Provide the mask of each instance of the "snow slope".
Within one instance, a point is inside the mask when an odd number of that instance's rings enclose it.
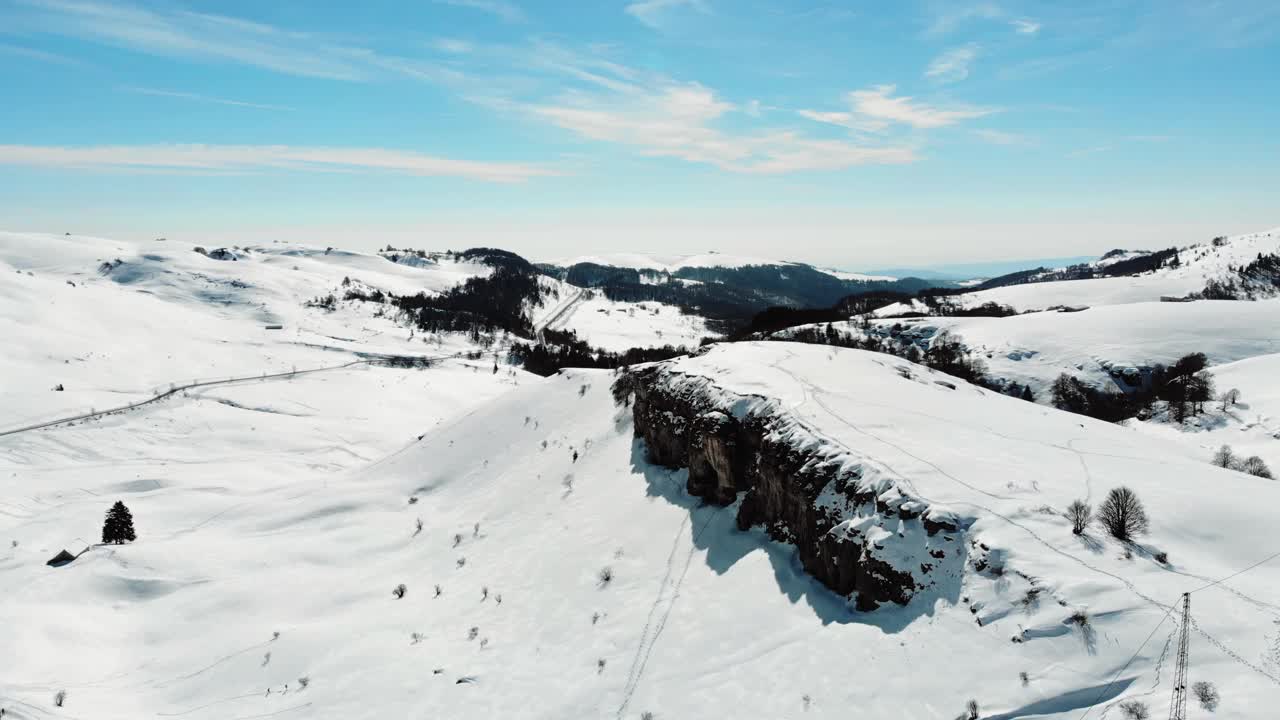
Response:
[[[243,260],[216,260],[192,251],[192,245],[173,242],[128,243],[91,237],[0,233],[0,334],[22,340],[11,344],[0,360],[5,382],[0,385],[0,401],[9,411],[3,426],[143,399],[173,383],[335,365],[370,353],[438,356],[470,348],[456,339],[429,345],[392,319],[361,303],[341,303],[335,313],[303,306],[306,301],[332,292],[341,295],[344,277],[362,287],[400,293],[438,292],[489,268],[467,263],[413,267],[395,264],[376,256],[287,245],[272,245],[239,254]],[[65,392],[51,391],[60,383]]]
[[[654,347],[666,345],[696,347],[703,337],[716,335],[707,328],[705,319],[699,316],[683,314],[679,307],[651,301],[639,303],[612,301],[602,295],[595,293],[575,304],[557,326],[572,330],[595,347],[613,351],[624,351],[632,347]]]
[[[572,331],[595,348],[617,352],[621,352],[634,347],[647,348],[667,345],[696,347],[702,338],[717,335],[709,329],[705,317],[683,313],[679,307],[654,301],[638,302],[612,301],[599,291],[577,287],[560,280],[542,276],[540,282],[551,289],[555,299],[532,312],[535,328]]]
[[[605,266],[629,268],[662,272],[674,272],[680,269],[693,267],[704,268],[716,267],[733,268],[764,265],[789,265],[797,263],[766,258],[713,252],[698,254],[685,255],[675,254],[621,253],[586,255],[549,261],[553,265],[567,267],[581,263],[590,263]]]
[[[1280,353],[1255,357],[1211,367],[1218,393],[1233,389],[1240,390],[1241,400],[1233,406],[1223,408],[1220,402],[1208,403],[1205,415],[1191,418],[1183,429],[1164,422],[1130,422],[1136,429],[1187,444],[1207,462],[1222,444],[1229,445],[1240,458],[1256,455],[1261,457],[1274,472],[1280,472]]]
[[[402,382],[380,369],[357,372],[358,388],[334,377],[218,393],[255,413],[205,397],[92,424],[0,439],[1,531],[21,542],[0,556],[0,644],[23,652],[0,654],[0,701],[20,718],[254,717],[375,718],[437,716],[454,718],[679,717],[955,717],[972,696],[986,718],[1076,718],[1088,703],[1145,697],[1158,715],[1167,703],[1171,620],[1160,620],[1179,592],[1240,569],[1269,552],[1277,486],[1210,467],[1175,444],[994,395],[934,374],[882,355],[784,343],[726,345],[673,366],[681,372],[709,376],[728,393],[763,395],[855,459],[904,478],[921,494],[973,518],[968,535],[1004,557],[1005,576],[971,573],[954,593],[859,615],[800,572],[788,547],[734,528],[732,511],[698,505],[682,490],[685,473],[651,467],[608,391],[610,372],[572,372],[519,386],[430,427],[444,404],[427,400],[440,390],[464,396],[488,375],[457,367],[405,372]],[[1212,679],[1223,691],[1222,718],[1265,718],[1280,694],[1262,672],[1275,677],[1277,568],[1266,565],[1194,596],[1197,627],[1259,669],[1247,670],[1195,635],[1193,679]],[[1049,507],[1123,483],[1132,485],[1150,505],[1154,531],[1131,560],[1099,533],[1082,542]],[[107,504],[121,497],[133,508],[140,539],[131,545],[95,549],[61,569],[47,568],[42,560],[94,531]],[[1079,609],[1092,617],[1086,633],[1066,622]],[[1153,637],[1128,667],[1121,667],[1154,626]],[[68,690],[65,708],[50,707],[56,689]],[[1156,547],[1171,554],[1168,568],[1150,558]],[[1042,592],[1028,605],[1026,574]]]
[[[1072,307],[1110,305],[1157,301],[1163,296],[1178,297],[1203,290],[1208,280],[1230,276],[1232,267],[1240,267],[1256,259],[1257,255],[1280,252],[1280,228],[1272,230],[1229,237],[1220,246],[1209,243],[1179,249],[1180,267],[1165,267],[1156,272],[1132,276],[1022,284],[977,291],[959,296],[955,299],[968,307],[992,302],[1009,305],[1020,311],[1037,310],[1058,306]],[[907,308],[892,306],[877,313],[883,315],[902,311]],[[1101,265],[1111,264],[1115,259],[1095,263]]]

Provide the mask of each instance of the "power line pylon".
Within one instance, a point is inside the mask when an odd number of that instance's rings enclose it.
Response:
[[[1169,716],[1170,720],[1186,720],[1188,681],[1190,613],[1190,593],[1183,593],[1182,621],[1181,625],[1176,670],[1173,687],[1171,704]]]

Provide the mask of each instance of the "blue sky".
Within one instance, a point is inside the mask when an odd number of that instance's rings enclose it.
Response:
[[[232,243],[282,239],[367,248],[391,242],[431,248],[497,244],[540,258],[604,251],[737,251],[851,267],[1094,253],[1118,246],[1162,246],[1280,225],[1280,5],[1272,0],[1085,0],[1081,2],[862,2],[831,0],[422,0],[120,3],[107,0],[0,0],[0,228]]]

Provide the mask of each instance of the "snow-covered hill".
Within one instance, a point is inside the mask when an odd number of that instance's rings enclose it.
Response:
[[[875,320],[871,324],[871,336],[916,343],[922,350],[944,331],[962,342],[972,353],[984,360],[992,376],[1030,386],[1039,397],[1060,373],[1068,373],[1101,388],[1118,389],[1117,384],[1131,368],[1148,368],[1156,364],[1168,365],[1183,355],[1203,351],[1214,366],[1280,351],[1280,299],[1253,302],[1201,301],[1190,303],[1147,302],[1096,306],[1074,312],[1039,312],[1007,317],[931,317]],[[836,332],[852,337],[866,337],[861,321],[831,323]],[[822,325],[802,326],[777,333],[782,338],[808,328],[826,328]]]
[[[337,300],[331,310],[305,302],[343,289],[440,292],[492,268],[439,256],[418,260],[280,245],[200,252],[178,242],[126,243],[79,237],[0,234],[0,336],[14,339],[0,355],[0,400],[9,412],[0,433],[27,423],[151,398],[175,384],[237,377],[235,382],[189,389],[127,412],[0,436],[0,674],[0,705],[8,719],[483,717],[957,717],[972,698],[983,718],[1121,716],[1117,703],[1139,699],[1160,716],[1168,700],[1177,595],[1229,576],[1277,551],[1271,526],[1280,485],[1208,464],[1218,433],[1178,433],[1154,424],[1112,425],[1005,397],[887,355],[785,342],[729,343],[645,370],[670,393],[713,403],[693,418],[670,417],[673,448],[732,425],[768,429],[765,455],[713,458],[690,471],[657,465],[629,407],[615,405],[609,371],[569,371],[543,379],[503,365],[463,335],[421,335],[400,324],[383,304]],[[1203,349],[1219,364],[1270,351],[1276,302],[1124,305],[996,319],[926,318],[1016,366],[1125,363]],[[1280,699],[1280,564],[1267,563],[1193,594],[1193,680],[1214,681],[1223,695],[1216,718],[1264,718]],[[580,289],[546,278],[558,291],[535,315],[535,325],[573,328],[600,345],[685,331],[663,308],[599,308]],[[1243,397],[1225,424],[1242,454],[1265,453],[1275,417],[1273,355],[1212,368]],[[1129,547],[1095,529],[1078,538],[1060,513],[1073,498],[1097,503],[1118,485],[1133,487],[1151,512],[1152,531]],[[806,518],[791,485],[842,524],[831,548],[857,539],[865,560],[815,575],[804,543],[815,528],[753,523],[751,518]],[[727,499],[705,482],[726,467],[763,467],[795,464],[775,498],[732,476]],[[139,539],[123,546],[97,545],[104,512],[119,499],[132,509]],[[878,580],[911,578],[902,607]],[[855,572],[848,596],[830,589],[841,571]],[[45,565],[61,550],[86,551],[66,566]],[[435,358],[427,367],[393,367],[409,358]],[[1032,344],[1041,349],[1020,361],[1006,356]],[[1119,337],[1114,353],[1097,350],[1104,337]],[[334,368],[272,379],[294,369]]]
[[[0,696],[12,715],[25,718],[252,717],[378,718],[429,715],[465,718],[659,717],[760,717],[957,716],[972,697],[985,717],[1076,717],[1087,706],[1140,698],[1162,713],[1168,694],[1172,605],[1180,592],[1234,572],[1272,551],[1269,512],[1279,498],[1276,485],[1214,468],[1171,443],[995,395],[880,355],[784,343],[734,344],[670,367],[687,378],[705,378],[746,414],[766,404],[868,479],[879,477],[965,519],[955,546],[965,570],[907,605],[859,614],[797,566],[793,548],[735,528],[735,509],[704,505],[684,492],[686,473],[653,466],[609,392],[611,373],[584,371],[528,382],[432,428],[440,391],[467,394],[487,375],[462,368],[362,373],[360,391],[334,376],[195,397],[140,414],[5,439],[2,529],[20,543],[0,556],[0,633],[9,652],[0,657]],[[1277,700],[1275,568],[1264,566],[1195,595],[1194,675],[1222,688],[1222,718],[1254,718]],[[1058,512],[1072,497],[1097,499],[1120,483],[1133,487],[1148,504],[1154,528],[1130,556],[1099,532],[1076,538]],[[139,526],[137,543],[93,549],[62,569],[43,566],[47,555],[91,538],[107,503],[127,500]],[[63,709],[50,704],[58,689],[68,691]],[[373,411],[373,403],[399,395],[399,403]],[[1212,642],[1258,667],[1250,671]]]
[[[586,263],[604,266],[673,273],[683,268],[738,268],[752,266],[792,265],[796,263],[767,258],[715,252],[697,254],[619,253],[585,255],[551,260],[548,264],[565,267]]]
[[[1144,275],[1025,284],[980,291],[962,296],[971,305],[993,302],[1010,305],[1019,310],[1040,309],[1056,306],[1105,305],[1157,301],[1162,297],[1180,297],[1203,290],[1209,280],[1230,277],[1233,268],[1248,264],[1260,254],[1280,253],[1280,228],[1269,231],[1233,236],[1218,244],[1212,242],[1179,249],[1179,266],[1164,268]]]

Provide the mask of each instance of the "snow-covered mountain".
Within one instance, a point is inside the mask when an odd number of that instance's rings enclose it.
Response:
[[[1194,433],[1152,423],[1113,425],[1015,399],[887,354],[780,341],[721,343],[693,355],[624,371],[567,370],[543,379],[505,362],[504,344],[534,341],[508,333],[422,332],[381,295],[441,294],[502,271],[479,256],[391,251],[374,255],[282,244],[198,251],[177,241],[130,243],[74,236],[0,234],[0,400],[9,411],[0,430],[0,641],[0,703],[9,718],[588,718],[967,717],[970,699],[979,718],[1123,717],[1122,703],[1145,703],[1154,717],[1167,711],[1182,591],[1192,593],[1192,680],[1213,682],[1221,696],[1215,718],[1265,718],[1280,697],[1280,563],[1255,564],[1276,552],[1271,524],[1280,485],[1207,462],[1224,432],[1242,454],[1269,454],[1280,411],[1274,388],[1277,301],[1116,304],[1075,313],[873,321],[873,327],[950,330],[1002,372],[1039,366],[1027,379],[1075,364],[1099,371],[1205,350],[1222,387],[1240,387],[1243,400]],[[694,340],[705,325],[660,303],[611,301],[560,278],[538,277],[540,302],[524,308],[536,335],[569,328],[604,349]],[[1097,505],[1123,485],[1145,503],[1151,531],[1126,544],[1095,526],[1076,536],[1062,513],[1073,499]],[[98,544],[104,512],[121,499],[132,511],[138,539],[123,545]],[[60,419],[132,404],[134,408],[57,423]],[[74,560],[47,566],[65,548]]]
[[[1222,238],[1210,242],[1176,249],[1176,265],[1172,256],[1157,270],[1122,275],[1074,280],[1052,280],[1045,282],[1033,276],[1023,283],[974,292],[959,296],[965,304],[976,305],[991,302],[1009,305],[1020,311],[1058,306],[1107,305],[1151,301],[1185,296],[1203,291],[1210,281],[1233,278],[1237,270],[1263,255],[1280,253],[1280,228],[1267,231]],[[1123,255],[1104,256],[1089,266],[1098,269],[1115,268],[1120,261],[1144,257],[1144,253],[1125,251]],[[1054,277],[1054,273],[1041,273],[1042,277]]]

